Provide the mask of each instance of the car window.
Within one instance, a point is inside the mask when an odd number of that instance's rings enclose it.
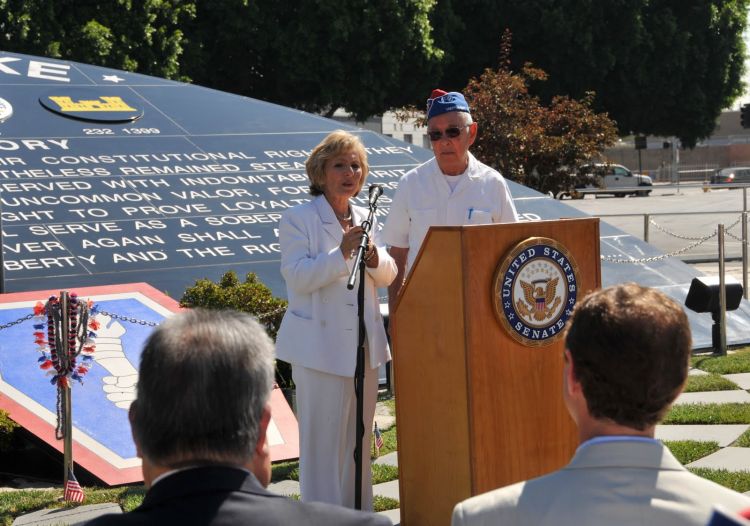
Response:
[[[619,176],[628,176],[629,174],[627,170],[621,167],[613,167],[613,169],[614,175]]]
[[[745,182],[746,182],[750,181],[750,169],[741,169],[743,170],[739,170],[735,178],[736,181]]]

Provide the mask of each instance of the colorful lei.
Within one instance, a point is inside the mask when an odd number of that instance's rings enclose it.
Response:
[[[71,379],[83,383],[83,378],[91,367],[95,350],[95,338],[99,323],[92,317],[97,311],[91,300],[86,301],[80,300],[76,293],[70,293],[67,312],[62,314],[60,300],[53,294],[46,303],[38,302],[34,308],[34,316],[41,319],[33,325],[35,342],[41,355],[38,359],[41,369],[52,375],[51,383],[60,387],[69,386]],[[63,322],[68,326],[68,338],[66,342],[61,341]]]

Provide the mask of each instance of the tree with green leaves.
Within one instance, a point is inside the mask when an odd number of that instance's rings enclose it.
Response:
[[[199,280],[185,291],[180,300],[180,306],[186,308],[231,309],[252,314],[266,329],[269,335],[275,340],[287,306],[287,301],[274,296],[272,292],[265,284],[260,281],[255,273],[247,273],[244,281],[240,281],[235,271],[227,271],[217,283],[205,278]],[[291,374],[291,367],[288,363],[277,360],[276,375],[276,381],[282,387],[289,387],[293,385]]]
[[[107,2],[64,0],[0,0],[0,38],[2,50],[71,60],[168,78],[178,78],[180,74],[180,59],[184,38],[181,26],[196,13],[194,2],[179,0],[111,0]]]
[[[185,31],[188,41],[183,70],[195,83],[331,116],[337,108],[345,108],[359,120],[425,97],[438,74],[442,52],[433,42],[429,17],[436,0],[385,0],[375,3],[368,0],[262,0],[251,2],[244,0],[197,0],[197,16]]]
[[[471,79],[464,92],[480,129],[472,150],[478,159],[515,181],[544,193],[551,192],[555,195],[569,190],[578,182],[576,173],[578,166],[600,155],[603,150],[614,143],[617,137],[616,124],[606,115],[593,111],[594,94],[589,92],[580,101],[564,96],[554,97],[548,106],[543,105],[539,98],[529,93],[529,83],[544,82],[549,78],[543,70],[526,65],[519,75],[510,71],[507,59],[503,60],[499,69],[487,69],[480,77]],[[511,38],[507,33],[503,40],[503,56],[508,56]]]
[[[432,19],[438,45],[444,48],[449,59],[440,85],[449,88],[460,87],[471,77],[496,64],[497,43],[505,28],[513,31],[512,67],[517,70],[530,61],[550,74],[549,81],[531,84],[532,91],[548,103],[556,94],[580,98],[588,91],[596,91],[595,110],[607,112],[617,123],[621,135],[640,134],[678,137],[684,146],[691,147],[712,133],[718,115],[741,94],[745,47],[742,35],[746,27],[749,0],[629,0],[527,0],[520,2],[505,0],[446,0]],[[438,11],[447,9],[455,16],[437,17]]]

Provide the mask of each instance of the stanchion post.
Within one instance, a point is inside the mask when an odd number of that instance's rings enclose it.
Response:
[[[67,485],[69,474],[71,470],[73,461],[72,446],[72,393],[71,386],[68,381],[63,382],[58,382],[58,389],[62,389],[63,432],[64,452],[64,486]],[[70,360],[68,340],[69,334],[68,316],[69,296],[68,291],[61,291],[59,304],[60,308],[61,332],[61,342],[62,348],[57,350],[63,370],[68,370]]]
[[[726,299],[725,276],[725,255],[724,236],[725,232],[723,224],[718,224],[718,231],[719,267],[719,350],[719,354],[723,356],[727,354],[726,335]]]
[[[741,231],[742,237],[742,269],[743,295],[745,299],[748,299],[748,226],[747,222],[748,216],[747,212],[742,212],[742,227]]]
[[[647,244],[649,241],[649,232],[650,214],[644,214],[644,240]]]

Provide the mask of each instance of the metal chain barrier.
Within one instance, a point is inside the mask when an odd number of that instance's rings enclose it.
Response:
[[[681,239],[691,241],[696,241],[702,239],[701,237],[684,236],[670,231],[658,224],[652,219],[650,219],[649,224],[653,225],[656,229],[670,236]]]
[[[612,263],[634,263],[632,264],[655,262],[679,255],[703,243],[717,235],[717,231],[714,232],[697,240],[693,243],[687,246],[670,253],[664,254],[657,256],[636,259],[636,258],[625,259],[614,255],[601,255],[600,260]]]
[[[740,214],[739,218],[732,224],[725,228],[725,231],[734,227],[738,225],[742,220],[742,214]]]
[[[735,235],[725,230],[725,234],[730,237],[736,240],[736,241],[743,242],[742,238]]]
[[[728,231],[739,224],[742,220],[742,214],[740,214],[740,218],[731,225],[725,228],[725,234],[734,239],[740,242],[743,242],[742,238],[735,235]]]
[[[110,317],[111,318],[135,324],[139,324],[141,325],[155,327],[159,325],[159,323],[136,319],[136,318],[124,316],[104,311],[99,311],[99,313]],[[261,320],[272,317],[285,311],[287,307],[281,307],[273,311],[265,313],[261,315],[256,315],[257,320]],[[0,325],[0,329],[5,328]]]
[[[112,317],[110,318],[114,319],[119,320],[135,324],[154,327],[159,323],[147,321],[125,316],[123,316],[105,311],[99,311],[97,312],[106,316]]]
[[[649,219],[649,224],[653,225],[657,229],[662,232],[670,236],[681,239],[691,241],[702,241],[706,239],[702,237],[698,237],[686,236],[670,231],[658,224],[652,219]],[[741,239],[727,232],[726,231],[734,227],[740,223],[742,219],[741,214],[736,222],[726,228],[725,233],[727,233],[732,237],[737,240],[742,241]]]
[[[108,316],[114,319],[140,325],[155,327],[159,325],[157,322],[146,321],[131,317],[124,316],[105,311],[99,311],[100,314]],[[35,316],[31,313],[19,319],[0,325],[0,330],[7,329],[15,325],[22,323],[31,319]],[[256,316],[258,320],[262,320],[266,318],[270,318],[285,311],[287,307],[283,307],[261,315]]]
[[[0,330],[3,330],[11,327],[18,324],[22,323],[31,319],[34,317],[34,313],[32,313],[17,320],[6,323],[8,324],[0,325]]]
[[[113,319],[146,326],[155,327],[159,325],[157,322],[146,321],[131,317],[124,316],[105,311],[99,311],[100,314],[111,317]],[[0,330],[3,330],[32,319],[35,315],[32,313],[13,321],[0,325]],[[261,315],[256,316],[258,320],[262,320],[266,318],[270,318],[285,311],[287,307],[283,307]]]

